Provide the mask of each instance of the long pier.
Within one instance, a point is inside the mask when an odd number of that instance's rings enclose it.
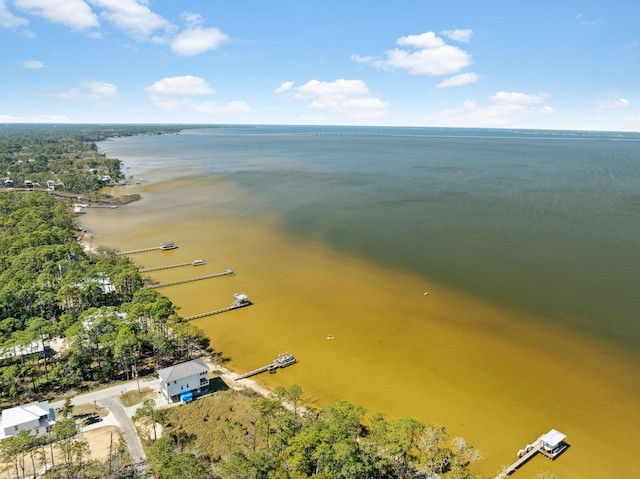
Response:
[[[267,371],[271,371],[275,372],[278,368],[284,368],[294,364],[297,362],[295,358],[292,354],[285,354],[280,355],[270,363],[245,373],[235,378],[236,381],[254,376],[262,373]]]
[[[162,270],[182,267],[191,266],[198,266],[204,264],[204,260],[195,260],[191,262],[169,265],[156,267],[143,269],[140,269],[140,272],[143,273]]]
[[[177,247],[174,242],[170,241],[164,242],[159,246],[139,249],[116,253],[116,255],[125,255],[141,253],[146,252],[159,250],[166,251],[176,249]]]
[[[134,250],[127,251],[123,252],[117,252],[116,255],[127,255],[140,253],[152,251],[160,250],[164,249],[160,246],[156,247],[152,247]]]
[[[243,293],[237,293],[234,295],[235,301],[231,305],[227,307],[205,312],[183,318],[186,321],[197,319],[222,313],[236,309],[248,306],[252,304],[249,300],[247,295]]]
[[[225,271],[197,277],[162,283],[146,285],[145,288],[150,289],[155,289],[165,287],[197,281],[219,277],[224,276],[229,276],[235,274],[230,268]]]

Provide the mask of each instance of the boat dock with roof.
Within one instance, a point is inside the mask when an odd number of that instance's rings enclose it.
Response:
[[[513,474],[521,467],[535,456],[541,454],[553,461],[570,446],[565,441],[566,435],[552,428],[549,432],[539,437],[534,443],[526,445],[524,449],[519,450],[517,454],[519,458],[514,463],[504,469],[501,473],[497,475],[495,479],[503,479]]]
[[[248,297],[245,293],[235,293],[234,296],[235,300],[230,306],[223,308],[215,310],[205,312],[183,318],[186,321],[197,319],[222,313],[236,309],[241,308],[248,306],[252,304]]]
[[[243,374],[235,378],[236,381],[254,376],[261,373],[268,371],[271,373],[275,373],[278,369],[287,367],[296,363],[297,361],[293,354],[287,353],[283,353],[276,357],[271,363]]]
[[[116,255],[127,255],[140,253],[152,251],[166,251],[176,249],[178,248],[173,241],[168,241],[166,242],[162,242],[160,246],[145,248],[116,253]]]

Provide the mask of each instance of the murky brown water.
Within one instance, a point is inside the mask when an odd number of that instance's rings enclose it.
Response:
[[[475,468],[489,477],[516,458],[515,452],[553,427],[567,433],[571,448],[554,463],[537,457],[516,474],[521,479],[534,478],[540,470],[551,470],[559,479],[633,478],[640,467],[638,360],[608,349],[598,341],[558,327],[548,328],[548,321],[513,321],[523,313],[460,294],[454,290],[331,251],[323,243],[289,237],[278,227],[278,218],[256,218],[225,212],[224,203],[241,199],[241,193],[225,182],[208,179],[154,183],[127,188],[127,192],[141,192],[144,200],[115,210],[90,210],[82,222],[95,233],[93,245],[103,244],[125,250],[148,247],[170,239],[180,246],[177,250],[134,255],[135,262],[148,267],[205,259],[207,265],[154,272],[152,278],[163,281],[199,276],[232,268],[237,274],[163,289],[185,316],[230,305],[234,292],[245,291],[254,304],[250,307],[195,321],[210,336],[213,347],[229,359],[229,366],[240,373],[267,363],[284,350],[295,354],[300,363],[275,374],[258,376],[255,380],[269,387],[299,383],[314,404],[327,404],[340,397],[365,406],[370,412],[383,411],[390,417],[410,414],[426,422],[444,424],[452,435],[461,435],[480,450],[486,458]]]

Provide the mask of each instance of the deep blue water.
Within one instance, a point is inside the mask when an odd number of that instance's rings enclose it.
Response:
[[[465,291],[543,315],[550,322],[572,320],[572,326],[640,351],[640,134],[631,133],[472,129],[275,126],[231,126],[188,130],[179,135],[122,138],[99,144],[109,156],[122,159],[136,174],[152,168],[179,168],[223,178],[246,190],[248,200],[225,206],[247,216],[278,213],[283,227],[297,236],[318,238],[344,252],[450,284]]]

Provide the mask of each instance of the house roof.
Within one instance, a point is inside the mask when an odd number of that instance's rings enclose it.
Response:
[[[20,425],[38,418],[49,415],[49,404],[46,400],[45,402],[35,402],[3,410],[2,413],[2,427],[5,428]]]
[[[547,433],[539,437],[539,441],[540,440],[551,447],[554,447],[561,443],[566,437],[566,435],[556,430],[557,429],[552,429]]]
[[[158,370],[158,374],[161,380],[168,384],[169,382],[195,375],[197,375],[202,372],[209,372],[209,368],[201,358],[181,363],[165,368]]]

